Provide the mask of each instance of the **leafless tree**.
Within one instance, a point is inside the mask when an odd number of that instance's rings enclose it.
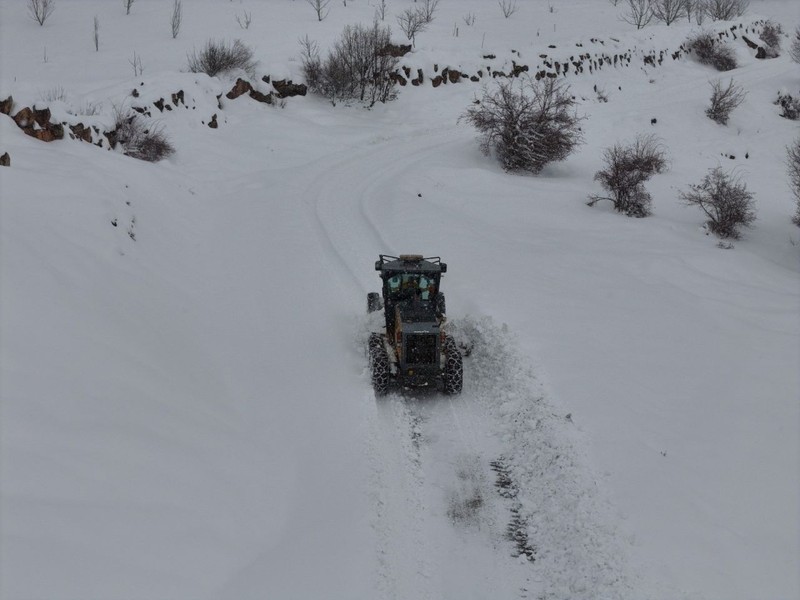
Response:
[[[327,8],[331,0],[306,0],[312,7],[317,15],[318,21],[322,21],[327,16],[329,12]]]
[[[100,29],[99,21],[99,17],[95,14],[93,21],[93,38],[94,44],[96,51],[99,51],[99,27]]]
[[[463,16],[462,19],[467,26],[473,26],[476,20],[475,14],[470,12]]]
[[[236,20],[239,25],[241,29],[249,29],[252,19],[252,13],[248,13],[247,11],[243,11],[243,15],[241,17],[238,15],[236,16]]]
[[[479,131],[480,149],[487,155],[493,151],[505,170],[538,173],[550,162],[564,160],[582,141],[580,123],[582,119],[575,112],[576,101],[565,84],[550,78],[539,81],[528,78],[500,82],[493,91],[485,90],[481,100],[466,111],[462,117]]]
[[[796,204],[796,212],[793,221],[800,227],[800,138],[796,138],[792,145],[787,148],[787,164],[791,190],[795,198]]]
[[[385,21],[386,14],[387,8],[386,0],[379,0],[376,5],[375,14],[376,18],[381,21]]]
[[[28,0],[28,11],[31,17],[38,22],[40,26],[43,26],[45,22],[55,9],[55,0]]]
[[[712,89],[712,93],[710,101],[710,105],[706,110],[706,115],[714,121],[723,125],[727,125],[730,114],[734,109],[743,103],[746,97],[746,92],[731,79],[727,87],[723,87],[720,81],[711,82]]]
[[[706,13],[705,0],[683,0],[687,20],[691,22],[693,17],[697,25],[702,25],[705,19]]]
[[[654,17],[651,0],[627,0],[628,6],[628,10],[624,15],[620,17],[623,21],[633,25],[640,29],[648,25]]]
[[[730,20],[736,17],[742,16],[747,10],[749,6],[749,0],[705,0],[705,10],[707,15],[714,21],[721,20]]]
[[[412,41],[412,45],[415,45],[415,38],[417,34],[422,32],[426,29],[427,24],[422,14],[417,10],[413,8],[408,8],[399,15],[397,17],[397,21],[400,28],[406,35],[409,40]]]
[[[389,26],[382,27],[376,19],[371,27],[359,25],[348,25],[325,59],[320,56],[317,45],[307,37],[300,40],[302,51],[303,69],[307,85],[311,91],[323,95],[333,103],[350,100],[365,103],[370,106],[378,102],[387,102],[396,96],[394,75],[399,60],[383,50],[390,44],[391,39]]]
[[[171,30],[173,39],[177,38],[179,33],[182,21],[182,0],[174,0],[171,18]]]
[[[668,26],[687,14],[686,0],[652,0],[651,8],[654,16],[657,20],[663,22]]]
[[[123,0],[123,4],[126,9],[126,15],[129,15],[130,13],[131,8],[135,1],[136,0]]]
[[[504,17],[507,19],[515,13],[517,9],[517,5],[516,0],[497,0],[500,7]]]
[[[418,9],[422,18],[427,25],[432,22],[440,0],[423,0],[420,7]]]
[[[608,197],[592,195],[588,204],[592,206],[601,200],[610,200],[617,211],[633,217],[644,217],[651,214],[652,198],[644,187],[644,183],[655,174],[664,172],[667,168],[666,150],[655,135],[639,135],[631,145],[618,144],[604,150],[603,156],[605,168],[597,172],[594,177],[612,196]]]
[[[143,64],[140,56],[134,51],[133,58],[129,60],[129,65],[130,63],[134,71],[134,76],[137,77],[143,75]]]
[[[754,196],[737,177],[724,171],[719,167],[711,169],[700,184],[691,184],[688,192],[680,192],[680,198],[688,205],[699,206],[708,217],[707,226],[713,233],[723,238],[739,238],[741,227],[749,227],[755,220]]]

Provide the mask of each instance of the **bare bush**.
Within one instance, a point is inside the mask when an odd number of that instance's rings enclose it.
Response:
[[[150,162],[156,162],[174,154],[175,150],[161,126],[148,125],[141,116],[130,110],[115,108],[114,114],[115,120],[116,142],[121,145],[124,154],[131,157]]]
[[[93,19],[93,38],[94,44],[96,51],[99,51],[99,38],[100,40],[99,31],[100,26],[99,22],[99,18],[96,14]]]
[[[517,9],[517,5],[516,0],[498,0],[498,3],[501,9],[503,16],[507,19],[515,13]]]
[[[171,18],[171,30],[173,39],[176,39],[179,33],[182,22],[182,0],[174,0]]]
[[[547,163],[564,159],[583,141],[580,126],[581,119],[575,112],[576,102],[565,84],[549,78],[539,81],[528,78],[501,82],[493,92],[486,89],[480,102],[467,110],[462,117],[478,130],[481,150],[486,154],[494,151],[503,168],[508,171],[526,171],[538,174]]]
[[[640,29],[648,25],[654,17],[651,0],[627,0],[628,8],[627,12],[620,17],[621,20],[635,26]]]
[[[257,63],[254,59],[253,50],[237,39],[233,43],[227,44],[222,41],[208,40],[203,48],[199,52],[195,51],[187,55],[189,71],[196,73],[203,72],[213,77],[220,73],[236,69],[240,69],[248,73],[253,73]]]
[[[687,41],[687,46],[690,51],[694,52],[699,62],[713,67],[720,71],[727,71],[738,67],[734,52],[729,46],[719,41],[715,35],[709,32],[702,32],[690,37]]]
[[[317,16],[319,22],[323,21],[329,12],[327,8],[331,0],[306,0],[308,4],[312,6]]]
[[[711,82],[712,90],[712,94],[710,100],[710,105],[705,111],[707,116],[714,121],[722,125],[727,125],[731,112],[737,107],[743,103],[746,97],[746,92],[731,79],[727,87],[723,87],[720,81]]]
[[[135,0],[123,0],[123,4],[126,9],[126,15],[129,15],[133,4],[134,4]]]
[[[794,37],[789,52],[790,56],[795,63],[800,63],[800,25],[795,30]]]
[[[659,21],[663,22],[668,26],[682,17],[687,16],[686,0],[652,0],[651,9],[655,18]]]
[[[766,47],[766,53],[770,58],[774,58],[780,55],[781,47],[781,41],[784,32],[780,24],[769,20],[767,20],[763,25],[760,37]]]
[[[738,177],[724,171],[718,166],[709,171],[700,184],[692,184],[689,191],[680,193],[681,199],[688,205],[699,206],[708,218],[707,225],[710,231],[722,238],[739,238],[741,227],[750,227],[755,220],[754,198],[752,193],[748,191],[745,184],[740,181]]]
[[[781,116],[790,120],[796,120],[800,119],[800,98],[796,98],[786,92],[786,94],[779,92],[775,104],[781,106]]]
[[[667,168],[667,160],[666,151],[655,135],[638,135],[632,144],[626,146],[619,143],[604,150],[603,156],[605,168],[597,172],[593,178],[612,195],[608,197],[594,195],[590,196],[589,206],[594,206],[598,201],[607,200],[612,202],[615,210],[631,217],[644,217],[651,214],[652,198],[644,187],[644,183],[655,174],[664,172]]]
[[[415,46],[415,38],[417,34],[422,32],[427,28],[427,23],[419,10],[412,8],[408,8],[396,17],[400,29]]]
[[[28,0],[27,8],[30,16],[42,26],[55,9],[55,0]]]
[[[704,5],[706,14],[713,20],[731,20],[735,17],[739,17],[745,14],[749,6],[749,0],[705,0]]]
[[[42,101],[46,103],[51,103],[56,101],[60,101],[65,102],[67,99],[67,95],[66,91],[62,86],[58,85],[41,92],[40,92],[39,96]]]
[[[377,102],[386,102],[396,97],[395,82],[392,76],[397,66],[398,59],[387,54],[384,50],[390,43],[390,28],[381,26],[376,19],[371,27],[359,25],[349,25],[345,27],[341,36],[324,60],[320,56],[317,45],[306,37],[300,40],[303,51],[303,69],[307,85],[311,91],[323,95],[334,103],[345,100],[355,100],[372,106]]]
[[[787,148],[787,164],[791,191],[795,198],[796,204],[796,211],[793,219],[794,223],[800,226],[800,138],[797,138],[792,145]]]

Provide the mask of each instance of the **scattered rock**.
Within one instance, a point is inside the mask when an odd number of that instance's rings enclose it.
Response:
[[[11,162],[10,161],[10,156],[8,152],[6,152],[1,156],[0,157],[0,166],[10,167]]]
[[[217,117],[215,113],[208,124],[208,127],[214,129],[218,128]]]
[[[244,94],[252,91],[252,85],[248,82],[240,78],[238,78],[232,89],[226,94],[226,98],[231,99],[235,99]]]
[[[178,92],[172,94],[171,96],[172,102],[176,107],[180,104],[184,104],[185,106],[184,98],[184,94],[183,90],[179,90]]]
[[[85,142],[92,143],[92,131],[90,127],[86,127],[81,123],[77,123],[79,124],[69,126],[70,130],[71,130],[75,137]]]
[[[10,115],[13,107],[13,97],[9,96],[7,99],[0,101],[0,114]]]
[[[276,80],[271,83],[276,91],[277,91],[279,98],[284,98],[296,96],[305,96],[307,93],[307,86],[304,84],[295,84],[290,80]]]
[[[757,49],[759,48],[758,44],[751,40],[746,36],[743,35],[742,38],[748,46],[752,49]]]
[[[160,113],[164,111],[164,100],[165,99],[161,98],[153,103],[155,107],[159,109]]]

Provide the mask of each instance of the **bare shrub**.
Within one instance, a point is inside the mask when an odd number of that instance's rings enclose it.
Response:
[[[355,100],[372,106],[377,102],[386,102],[396,97],[395,82],[392,76],[399,60],[382,51],[390,44],[390,28],[381,26],[376,19],[371,27],[359,25],[349,25],[345,27],[340,38],[334,45],[324,60],[320,56],[317,44],[306,37],[300,40],[303,51],[302,55],[304,75],[309,89],[326,97],[333,103],[344,100]]]
[[[257,63],[254,59],[253,50],[237,39],[233,43],[227,44],[222,41],[208,40],[203,48],[198,53],[196,50],[187,56],[188,62],[188,68],[191,72],[198,73],[203,72],[213,77],[220,73],[236,69],[240,69],[248,73],[253,73]]]
[[[65,102],[67,99],[67,95],[66,91],[62,86],[58,85],[44,91],[39,94],[41,100],[46,103],[51,103],[56,101],[60,101]]]
[[[640,29],[648,25],[654,17],[651,0],[627,0],[628,7],[627,12],[620,17],[621,20],[635,26]]]
[[[793,222],[800,227],[800,138],[797,138],[792,145],[787,148],[787,164],[791,191],[795,198],[796,204],[796,210]]]
[[[131,8],[135,1],[136,0],[123,0],[123,4],[126,9],[126,15],[129,15],[130,13]]]
[[[712,20],[731,20],[735,17],[740,17],[746,12],[749,6],[749,0],[705,0],[704,4],[705,12]]]
[[[781,40],[784,32],[780,24],[769,20],[767,20],[763,25],[760,37],[766,47],[767,55],[771,58],[779,56],[781,48]]]
[[[644,217],[651,214],[652,198],[643,185],[655,174],[662,173],[667,169],[666,150],[655,135],[638,135],[631,145],[616,144],[604,150],[603,156],[605,168],[597,172],[594,177],[612,196],[606,197],[594,195],[590,196],[589,207],[601,200],[607,200],[612,202],[615,210],[631,217]]]
[[[319,23],[327,16],[329,12],[327,8],[331,0],[306,0],[308,4],[312,6],[317,16]]]
[[[99,51],[99,30],[100,26],[99,22],[99,18],[96,14],[93,19],[93,38],[94,44],[96,51]]]
[[[412,8],[408,8],[396,17],[400,29],[415,46],[415,38],[417,34],[423,32],[427,27],[427,23],[423,15],[419,10]]]
[[[687,15],[686,0],[652,0],[651,7],[654,17],[659,21],[663,22],[668,26],[680,18]]]
[[[173,5],[171,19],[171,31],[173,39],[176,39],[179,33],[182,22],[182,0],[174,0]]]
[[[507,19],[515,13],[517,9],[517,5],[516,0],[498,0],[498,3],[501,9],[503,16]]]
[[[710,100],[710,105],[705,111],[707,116],[714,121],[722,125],[727,125],[730,114],[734,109],[743,103],[746,97],[746,92],[731,79],[727,87],[723,87],[720,81],[711,82],[712,90],[712,94]]]
[[[789,52],[790,56],[795,63],[800,63],[800,25],[795,30],[794,37]]]
[[[786,92],[786,94],[779,92],[775,104],[779,105],[782,109],[781,116],[790,120],[796,120],[800,119],[800,98],[796,98]]]
[[[503,168],[508,171],[526,171],[538,174],[547,163],[565,159],[582,141],[580,126],[581,119],[575,112],[576,102],[565,84],[549,78],[539,81],[527,78],[516,81],[500,82],[494,91],[485,90],[480,102],[467,110],[462,117],[478,130],[481,150],[487,155],[493,150]]]
[[[121,144],[125,155],[149,162],[156,162],[174,154],[175,149],[164,132],[163,127],[145,123],[141,116],[129,110],[115,108],[114,112],[116,136],[117,143]]]
[[[736,68],[737,64],[734,52],[729,46],[719,41],[715,35],[709,32],[702,32],[690,37],[687,41],[687,46],[690,51],[694,52],[699,62],[713,67],[720,71],[727,71]]]
[[[55,9],[55,0],[28,0],[27,8],[30,16],[42,26]]]
[[[680,197],[688,205],[699,206],[708,218],[707,225],[710,231],[722,238],[739,238],[741,227],[749,227],[755,221],[754,196],[747,189],[745,184],[740,181],[738,177],[724,171],[718,166],[709,171],[700,184],[691,184],[688,192],[681,192]]]

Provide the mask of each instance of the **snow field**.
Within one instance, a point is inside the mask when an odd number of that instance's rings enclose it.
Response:
[[[537,177],[507,175],[478,151],[473,132],[456,121],[481,88],[470,84],[402,89],[395,102],[369,110],[331,106],[318,98],[290,99],[282,110],[241,99],[215,101],[234,81],[181,73],[187,53],[210,38],[241,38],[255,48],[263,73],[300,80],[297,38],[307,33],[325,48],[348,22],[371,22],[373,7],[361,0],[332,5],[330,17],[318,24],[306,2],[186,2],[182,34],[170,39],[167,1],[138,0],[128,18],[114,3],[78,0],[60,5],[43,29],[24,16],[20,2],[0,1],[0,94],[28,106],[62,85],[66,99],[52,104],[56,118],[79,117],[102,125],[136,87],[144,103],[184,89],[189,108],[155,115],[179,150],[172,159],[152,166],[72,140],[40,144],[0,117],[0,152],[10,151],[13,167],[0,169],[0,590],[2,598],[375,598],[429,597],[791,598],[798,595],[799,323],[798,235],[783,165],[784,148],[798,132],[771,104],[778,89],[797,90],[797,68],[785,57],[759,62],[738,42],[739,69],[722,76],[687,59],[659,67],[620,69],[568,79],[581,103],[587,144]],[[451,267],[443,283],[453,324],[474,344],[462,397],[372,400],[362,346],[353,340],[368,292],[378,288],[372,265],[378,252],[440,254]],[[407,62],[427,69],[450,62],[477,68],[490,51],[502,62],[559,52],[595,36],[643,49],[679,46],[690,30],[685,24],[632,31],[605,0],[520,4],[518,20],[503,20],[495,2],[443,2],[440,13]],[[648,182],[656,212],[646,220],[625,220],[605,206],[585,207],[603,147],[641,132],[657,133],[670,151],[671,171]],[[677,193],[717,164],[736,169],[756,194],[758,221],[729,251],[703,232],[701,214],[679,203]],[[748,90],[747,100],[722,128],[703,116],[711,78],[732,76]],[[798,20],[795,2],[753,0],[748,18],[775,17],[790,32]],[[519,558],[519,545],[505,536],[516,515],[536,560]],[[504,498],[494,463],[501,464],[517,491]],[[93,51],[90,26],[96,13],[101,21],[101,52]],[[240,30],[233,17],[245,9],[254,14],[251,29]],[[146,72],[134,79],[129,61],[140,54]],[[476,14],[476,26],[452,29],[468,11]],[[610,102],[595,102],[594,84],[604,86]],[[205,126],[217,112],[220,129]]]

